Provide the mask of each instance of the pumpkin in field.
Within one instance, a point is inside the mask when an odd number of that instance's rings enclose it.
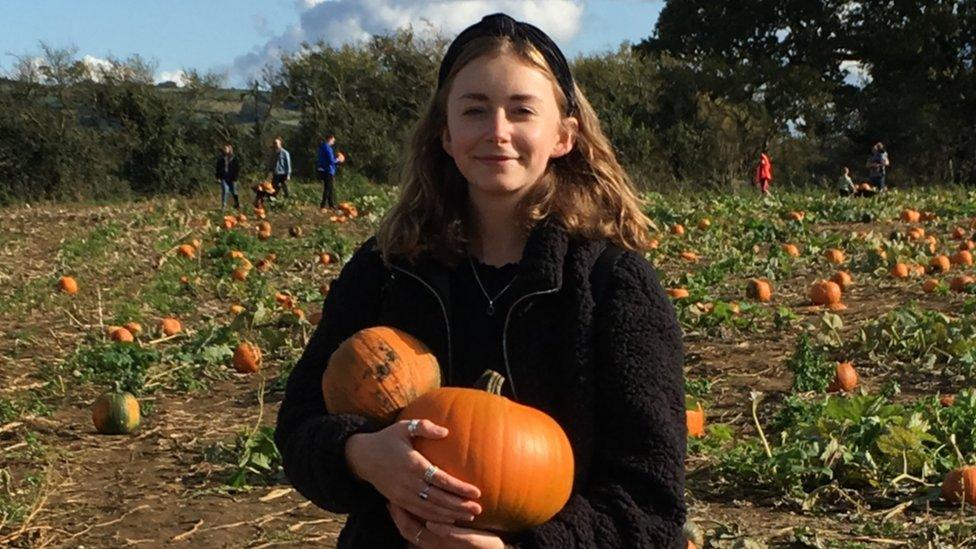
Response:
[[[675,235],[680,236],[685,234],[685,228],[680,224],[676,224],[671,227],[670,232]]]
[[[684,251],[679,255],[683,260],[691,262],[696,262],[700,259],[696,252],[690,251]]]
[[[960,250],[951,256],[950,260],[954,264],[962,266],[969,266],[973,265],[973,258],[971,252],[967,250]]]
[[[786,214],[785,218],[790,221],[795,221],[799,222],[804,220],[805,216],[805,211],[791,211]]]
[[[441,387],[440,368],[435,356],[422,342],[405,332],[391,327],[380,326],[360,330],[344,341],[331,356],[322,378],[322,390],[327,410],[332,414],[353,413],[388,423],[392,423],[402,408],[422,395]]]
[[[962,275],[953,278],[950,282],[950,288],[952,291],[961,293],[966,291],[967,287],[975,283],[976,283],[976,279],[971,276],[966,275]]]
[[[159,325],[160,327],[160,331],[166,336],[171,336],[176,334],[182,331],[182,325],[177,319],[169,317],[161,320]]]
[[[239,267],[234,270],[231,275],[233,280],[238,281],[244,281],[248,277],[250,270],[243,267]]]
[[[256,345],[247,341],[243,341],[237,345],[234,351],[232,360],[235,370],[239,373],[256,373],[261,369],[262,363],[262,354],[260,348]]]
[[[917,241],[924,239],[925,235],[925,230],[921,227],[913,227],[908,230],[907,235],[908,240]]]
[[[952,239],[957,240],[962,240],[966,239],[966,230],[961,227],[955,227],[951,234]]]
[[[705,413],[700,401],[686,402],[686,420],[687,432],[689,437],[698,438],[703,437],[705,433],[704,424],[705,426]]]
[[[142,325],[137,322],[127,322],[124,326],[128,331],[134,335],[137,335],[143,331]]]
[[[344,214],[350,218],[356,218],[358,215],[358,211],[354,204],[350,202],[340,202],[338,205],[339,210],[341,210]]]
[[[946,476],[941,487],[941,497],[947,501],[953,503],[957,503],[964,501],[969,505],[976,505],[976,466],[965,466],[950,471]]]
[[[648,245],[650,249],[655,249],[659,248],[660,244],[658,239],[651,239]]]
[[[229,230],[238,224],[238,220],[234,216],[228,215],[223,218],[222,224],[225,229]]]
[[[763,302],[767,302],[771,299],[772,291],[771,286],[769,281],[765,279],[750,279],[747,284],[746,292],[748,297]]]
[[[939,255],[931,258],[929,262],[929,270],[934,273],[942,273],[947,272],[950,268],[951,264],[950,260],[947,256],[943,255]]]
[[[916,210],[906,208],[901,212],[900,217],[902,221],[909,223],[916,223],[920,221],[921,217],[920,213]]]
[[[920,215],[920,221],[925,222],[934,221],[937,217],[935,213],[931,211],[923,211]]]
[[[104,434],[128,434],[134,432],[140,425],[140,405],[134,396],[126,392],[116,392],[112,391],[101,394],[92,405],[92,419],[97,432]]]
[[[109,332],[110,340],[118,342],[134,342],[134,337],[132,333],[127,328],[123,327],[116,327],[111,328]]]
[[[796,245],[787,243],[786,244],[782,244],[781,249],[788,255],[792,257],[800,257],[800,252]]]
[[[976,248],[976,243],[972,240],[966,240],[959,244],[957,249],[961,251],[970,251]]]
[[[326,252],[319,254],[318,259],[319,263],[325,266],[329,265],[334,262],[331,254]]]
[[[178,247],[178,254],[183,257],[191,259],[195,257],[196,249],[192,245],[188,244],[183,244]]]
[[[238,304],[232,304],[229,309],[231,313],[237,315],[242,313],[246,310],[245,309],[242,305]]]
[[[845,262],[845,255],[843,251],[839,249],[834,248],[832,249],[828,249],[825,253],[825,257],[829,263],[838,264]]]
[[[809,288],[809,298],[814,305],[832,305],[840,302],[842,293],[840,287],[837,283],[827,280],[818,280]]]
[[[940,406],[945,407],[952,407],[955,403],[955,395],[950,393],[951,394],[943,394],[939,396],[939,400]]]
[[[903,279],[909,277],[909,269],[907,264],[898,262],[891,268],[890,273],[894,278],[898,278]]]
[[[836,272],[830,279],[830,281],[834,282],[841,288],[842,292],[846,290],[853,282],[852,276],[846,271],[841,270]]]
[[[450,475],[479,487],[482,512],[470,523],[472,528],[503,532],[518,532],[546,522],[564,507],[570,496],[574,474],[574,457],[568,438],[557,422],[539,410],[513,402],[500,395],[503,378],[495,372],[486,371],[477,386],[488,390],[451,387],[437,389],[421,396],[406,407],[398,419],[426,419],[449,430],[450,435],[441,439],[414,438],[413,443],[415,449]]]
[[[929,235],[925,240],[925,247],[929,253],[935,253],[938,247],[937,239],[933,235]]]
[[[69,276],[62,276],[59,280],[58,286],[60,291],[67,294],[72,295],[76,294],[78,290],[78,285],[74,278]]]
[[[684,288],[672,288],[666,290],[668,296],[675,300],[687,298],[690,295],[688,290]]]
[[[923,292],[928,293],[933,293],[938,289],[940,285],[940,281],[937,279],[930,279],[926,281],[922,285]]]
[[[705,230],[709,228],[711,224],[711,220],[707,218],[703,218],[698,222],[697,226],[699,230]]]
[[[835,378],[828,387],[828,391],[833,392],[839,391],[850,392],[858,385],[858,376],[851,362],[839,362],[836,367]]]

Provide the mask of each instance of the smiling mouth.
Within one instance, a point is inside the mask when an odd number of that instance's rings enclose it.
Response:
[[[506,161],[514,160],[516,159],[512,157],[494,156],[489,156],[485,157],[476,157],[479,161],[494,163],[502,163]]]

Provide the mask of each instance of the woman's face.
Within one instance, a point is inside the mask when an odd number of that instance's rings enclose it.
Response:
[[[568,117],[564,125],[551,81],[541,72],[512,54],[498,54],[474,59],[458,72],[449,92],[447,103],[447,127],[442,136],[442,144],[470,185],[472,192],[491,195],[505,195],[525,191],[538,181],[545,171],[550,159],[565,155],[572,150],[576,120]]]

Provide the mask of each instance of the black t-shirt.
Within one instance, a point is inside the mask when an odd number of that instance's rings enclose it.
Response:
[[[454,379],[452,385],[471,388],[486,369],[492,369],[505,376],[502,337],[505,321],[515,297],[510,287],[502,292],[516,276],[519,263],[511,263],[498,267],[485,264],[477,260],[464,258],[454,268],[450,278],[452,302],[452,331],[454,354]],[[494,299],[494,314],[488,314],[489,301],[484,292]],[[506,383],[503,387],[503,395],[511,397],[510,388]],[[483,293],[474,274],[475,269],[484,289]]]

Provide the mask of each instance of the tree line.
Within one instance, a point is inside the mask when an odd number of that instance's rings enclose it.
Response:
[[[857,181],[865,176],[864,163],[873,142],[884,141],[893,161],[888,183],[895,186],[941,183],[976,184],[976,77],[973,64],[976,39],[976,0],[870,0],[861,2],[788,0],[670,0],[646,39],[611,51],[577,57],[572,63],[579,84],[595,107],[623,163],[642,188],[656,190],[711,187],[728,188],[747,183],[761,148],[767,146],[775,167],[774,186],[828,185],[844,166],[850,166]],[[448,39],[422,36],[408,29],[352,45],[306,44],[239,90],[221,90],[221,77],[189,70],[180,89],[155,86],[152,64],[136,56],[93,67],[78,60],[75,51],[42,45],[38,56],[23,56],[0,86],[0,201],[114,197],[127,194],[190,193],[213,183],[212,162],[222,142],[234,143],[245,178],[261,178],[273,137],[283,135],[298,176],[314,176],[315,148],[324,132],[334,133],[348,160],[346,168],[378,182],[391,181],[406,134],[427,104]],[[234,112],[210,108],[217,97],[231,98],[241,107]]]

